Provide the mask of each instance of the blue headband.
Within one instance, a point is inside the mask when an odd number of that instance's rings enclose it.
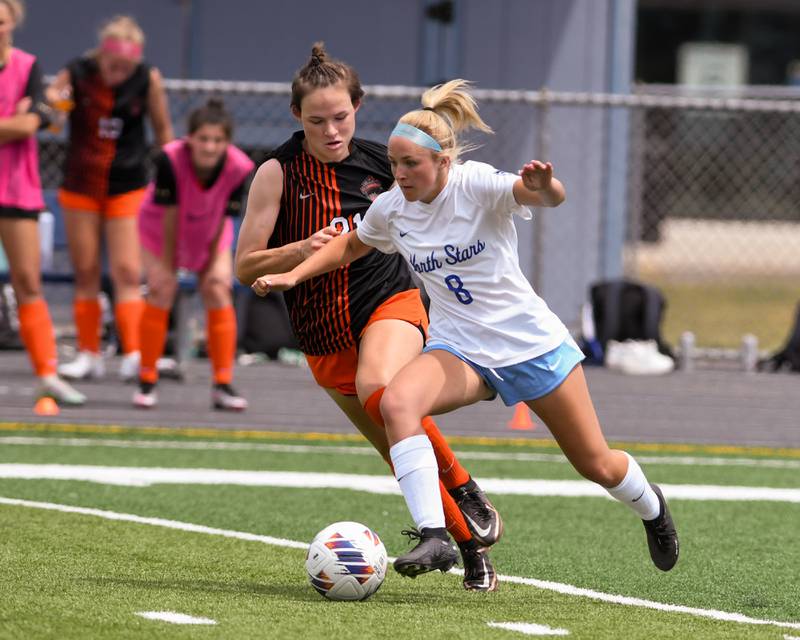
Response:
[[[442,151],[441,145],[433,137],[421,130],[411,125],[400,122],[396,126],[390,135],[407,138],[417,145],[425,147],[438,152]]]

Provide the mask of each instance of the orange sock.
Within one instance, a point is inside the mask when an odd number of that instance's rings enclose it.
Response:
[[[77,341],[79,350],[95,353],[100,353],[100,334],[101,312],[100,301],[96,298],[90,298],[88,299],[76,299],[73,304],[74,320],[77,332]]]
[[[237,331],[235,311],[232,305],[221,308],[207,310],[207,342],[208,352],[212,367],[214,384],[229,384],[233,376],[233,363],[236,351]]]
[[[18,312],[20,327],[20,336],[26,348],[35,372],[37,376],[52,375],[56,373],[57,357],[56,342],[52,323],[47,304],[44,299],[40,298],[35,301],[19,305]]]
[[[140,351],[140,324],[142,317],[145,302],[141,299],[132,299],[115,304],[114,309],[116,325],[122,351],[125,354],[137,351]]]
[[[140,371],[140,381],[154,383],[158,381],[157,361],[163,353],[168,328],[169,316],[170,311],[145,303],[142,314],[141,321],[139,325],[141,358]]]
[[[448,491],[442,479],[442,465],[436,442],[428,435],[431,440],[440,470],[440,478],[439,487],[445,519],[446,528],[457,542],[464,542],[473,538],[461,511]],[[386,387],[382,387],[373,393],[367,400],[364,406],[366,412],[375,423],[385,427],[385,423],[379,409],[380,401]],[[467,476],[466,482],[470,477],[456,460],[454,455],[436,426],[430,418],[425,418],[422,423],[425,427],[425,420],[429,421],[450,454],[448,460],[452,459]],[[387,460],[388,465],[392,468],[391,460]],[[425,428],[427,434],[429,428]]]
[[[460,463],[439,429],[431,417],[428,416],[422,419],[422,425],[432,444],[439,468],[439,476],[446,488],[453,489],[464,484],[469,481],[470,476]]]

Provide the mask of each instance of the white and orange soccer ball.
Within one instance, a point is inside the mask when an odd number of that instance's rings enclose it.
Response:
[[[332,600],[364,600],[376,592],[385,579],[388,560],[386,550],[380,538],[368,527],[360,523],[343,521],[331,524],[317,534],[308,549],[305,565],[312,586],[323,596]]]

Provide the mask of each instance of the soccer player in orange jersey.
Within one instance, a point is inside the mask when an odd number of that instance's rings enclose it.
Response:
[[[250,190],[246,215],[240,233],[235,261],[237,278],[248,285],[261,275],[289,270],[335,237],[356,227],[374,198],[392,187],[393,180],[384,145],[354,137],[356,114],[364,94],[357,75],[349,65],[329,58],[321,43],[314,46],[310,60],[297,72],[292,85],[291,111],[302,127],[259,168]],[[388,444],[379,405],[383,391],[396,372],[422,351],[429,321],[418,290],[401,258],[374,252],[363,259],[297,287],[285,296],[293,328],[317,382],[388,462]],[[458,461],[431,418],[426,416],[421,423],[436,452],[440,481],[439,486],[447,527],[460,547],[465,569],[464,587],[470,590],[488,591],[496,589],[497,579],[486,550],[502,535],[502,520],[475,482]]]
[[[149,148],[145,138],[145,116],[149,115],[158,144],[165,145],[173,136],[162,79],[158,70],[142,60],[144,34],[136,22],[128,16],[116,16],[100,30],[98,46],[92,51],[70,62],[61,70],[47,92],[53,103],[69,98],[74,106],[69,114],[69,143],[59,201],[63,211],[70,253],[75,275],[74,319],[77,331],[79,354],[75,361],[60,366],[61,375],[74,379],[104,376],[105,368],[100,352],[101,307],[98,300],[101,272],[101,244],[105,236],[115,303],[114,314],[123,357],[119,371],[121,379],[130,380],[137,376],[139,363],[139,327],[143,306],[140,290],[141,269],[136,217],[144,197],[146,184],[145,161]]]

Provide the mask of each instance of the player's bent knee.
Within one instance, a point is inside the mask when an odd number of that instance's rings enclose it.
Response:
[[[381,399],[380,407],[381,413],[387,423],[393,423],[408,417],[419,418],[420,420],[423,415],[421,408],[417,407],[408,393],[391,385],[385,391]]]
[[[604,487],[612,487],[617,485],[621,481],[614,467],[610,462],[603,458],[597,457],[575,467],[583,477]]]
[[[140,280],[140,274],[139,269],[131,265],[118,265],[111,270],[112,279],[117,285],[133,287],[138,285]]]
[[[204,299],[221,305],[225,304],[230,296],[230,286],[229,281],[214,277],[203,280],[200,286],[200,292]]]
[[[39,297],[41,294],[41,286],[39,276],[34,272],[25,272],[18,275],[12,272],[11,283],[18,301],[24,301],[30,299]]]
[[[170,308],[174,300],[175,294],[177,290],[177,283],[173,282],[160,282],[158,283],[152,282],[148,284],[147,299],[149,303],[160,308]]]

